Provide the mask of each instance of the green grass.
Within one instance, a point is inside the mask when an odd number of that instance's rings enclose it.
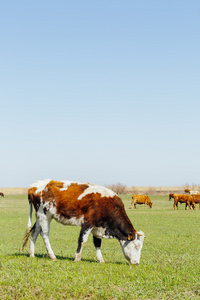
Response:
[[[95,251],[91,235],[83,250],[81,263],[73,263],[80,227],[63,226],[52,220],[50,238],[52,247],[57,258],[57,262],[53,262],[47,257],[45,248],[42,240],[39,236],[36,245],[36,258],[30,259],[26,251],[22,253],[22,243],[28,219],[28,204],[27,195],[0,197],[0,299],[135,299],[200,299],[200,257],[199,252],[200,230],[200,210],[185,210],[183,205],[179,205],[179,211],[174,211],[173,202],[168,200],[168,196],[150,196],[153,203],[152,209],[137,205],[137,209],[129,209],[131,201],[131,196],[122,196],[128,215],[137,230],[143,230],[146,236],[142,252],[140,264],[136,266],[129,266],[122,253],[118,240],[102,240],[102,253],[106,264],[100,264],[96,262]],[[33,222],[35,217],[33,214]]]

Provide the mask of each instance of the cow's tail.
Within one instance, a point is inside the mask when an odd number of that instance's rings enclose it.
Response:
[[[29,214],[27,227],[24,238],[24,242],[22,248],[23,251],[24,249],[27,244],[31,231],[33,231],[35,227],[35,225],[34,223],[33,227],[31,227],[32,213],[32,207],[31,196],[32,195],[28,194],[29,208]]]

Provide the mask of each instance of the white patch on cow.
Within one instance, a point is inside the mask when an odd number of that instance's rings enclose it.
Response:
[[[133,241],[127,241],[121,240],[120,243],[125,257],[130,263],[131,264],[139,264],[140,260],[141,252],[143,245],[144,237],[145,237],[143,232],[139,230],[138,235],[139,233],[138,238],[139,238],[138,240],[136,235],[136,239]]]
[[[81,218],[72,217],[69,219],[63,217],[56,214],[53,217],[55,220],[64,225],[80,226],[83,224],[84,224],[84,216],[79,217]]]
[[[48,183],[52,180],[50,179],[44,179],[46,180],[42,180],[34,182],[30,187],[31,188],[35,187],[37,189],[36,192],[37,193],[39,193],[43,191]]]
[[[93,228],[89,228],[84,232],[83,237],[83,242],[81,243],[86,243],[88,239],[89,235]]]
[[[196,195],[200,194],[198,191],[190,191],[191,196],[192,195]]]
[[[64,180],[66,181],[60,181],[63,182],[63,188],[59,189],[62,191],[67,190],[70,185],[72,184],[76,184],[80,185],[85,184],[85,183],[77,181],[68,181]]]
[[[107,188],[95,185],[93,185],[89,184],[89,187],[86,189],[85,190],[78,198],[78,200],[80,200],[87,195],[90,194],[94,193],[94,194],[98,193],[101,194],[102,197],[113,197],[117,194],[115,193],[111,190]]]
[[[49,202],[51,201],[47,201],[43,204],[42,204],[44,208],[52,215],[54,215],[56,213],[56,209],[54,205],[56,203],[53,201]],[[42,200],[42,196],[41,199]],[[40,202],[42,203],[42,201]]]
[[[95,227],[94,229],[93,227],[92,233],[94,236],[101,239],[102,238],[110,239],[114,238],[113,236],[109,235],[106,234],[106,228],[100,227]]]

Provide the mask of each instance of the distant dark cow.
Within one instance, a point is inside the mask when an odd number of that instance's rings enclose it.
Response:
[[[186,210],[188,205],[191,210],[191,205],[194,210],[196,209],[196,205],[192,196],[191,195],[181,194],[173,194],[172,198],[174,198],[174,209],[176,209],[176,206],[178,211],[178,202],[180,203],[184,203],[186,204],[185,207]]]
[[[131,203],[131,207],[129,208],[134,208],[132,207],[136,208],[136,204],[143,204],[146,205],[144,206],[149,205],[150,208],[152,208],[152,202],[151,202],[149,197],[146,195],[133,195],[132,198],[133,199]]]
[[[67,181],[54,181],[50,179],[36,182],[28,189],[29,211],[29,217],[26,234],[24,240],[23,249],[28,241],[30,233],[31,236],[29,255],[34,258],[34,251],[37,238],[40,232],[43,239],[48,255],[53,260],[57,260],[50,245],[49,237],[50,223],[53,219],[65,225],[80,225],[81,229],[78,241],[78,246],[75,258],[75,262],[80,261],[83,244],[87,241],[90,231],[93,235],[93,240],[96,250],[96,254],[98,262],[104,262],[101,252],[101,238],[115,238],[119,240],[122,249],[125,257],[131,264],[139,264],[140,260],[141,251],[144,239],[144,234],[142,231],[136,232],[125,211],[124,205],[121,199],[112,191],[106,188],[86,183]],[[36,213],[36,221],[31,229],[32,205],[34,206]]]
[[[195,203],[198,204],[199,204],[199,210],[200,208],[200,195],[192,195],[193,198]]]
[[[0,196],[4,197],[4,195],[1,191],[0,194]]]

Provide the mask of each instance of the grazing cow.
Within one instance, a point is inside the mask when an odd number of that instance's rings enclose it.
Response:
[[[136,204],[144,204],[146,205],[144,206],[149,205],[150,208],[152,208],[152,202],[151,202],[149,197],[145,195],[133,195],[132,198],[133,199],[131,203],[131,207],[129,208],[133,208],[133,205],[135,209],[136,208]]]
[[[30,233],[31,236],[29,255],[34,258],[34,251],[37,238],[40,232],[43,239],[48,255],[53,260],[57,260],[50,245],[49,237],[50,223],[53,219],[65,225],[80,225],[81,229],[78,241],[78,247],[75,256],[75,262],[80,261],[83,244],[87,241],[90,231],[93,235],[93,240],[96,251],[97,261],[104,262],[101,252],[101,238],[117,238],[120,244],[125,257],[131,264],[139,264],[140,260],[141,251],[144,239],[144,234],[142,231],[136,232],[125,211],[124,205],[121,199],[112,191],[106,188],[86,183],[67,181],[54,181],[49,179],[35,182],[28,190],[29,210],[29,216],[26,234],[24,240],[23,249],[28,241]],[[36,221],[31,229],[32,205],[34,206],[36,213]]]
[[[199,210],[200,208],[200,195],[192,195],[193,198],[195,203],[198,204],[199,202]]]
[[[185,208],[186,210],[188,205],[191,210],[191,205],[194,210],[196,209],[196,203],[194,201],[193,197],[191,195],[181,194],[175,194],[171,197],[174,198],[174,209],[176,209],[176,206],[178,211],[178,202],[183,203],[187,204],[185,206]]]
[[[0,196],[4,197],[4,195],[1,191],[0,194]]]
[[[185,193],[189,193],[191,195],[200,195],[200,192],[198,191],[192,191],[188,189],[185,189]]]

